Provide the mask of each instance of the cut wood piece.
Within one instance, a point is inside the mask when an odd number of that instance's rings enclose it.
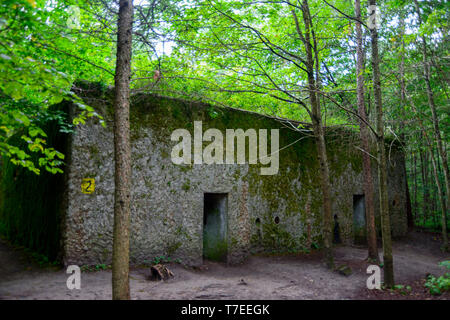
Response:
[[[165,266],[161,264],[158,264],[151,267],[149,277],[148,275],[148,280],[154,281],[161,280],[166,280],[175,275]]]

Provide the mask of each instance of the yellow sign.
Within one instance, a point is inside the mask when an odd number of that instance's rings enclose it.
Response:
[[[93,178],[84,178],[82,181],[81,185],[81,189],[82,193],[88,194],[92,194],[95,190],[95,179]]]

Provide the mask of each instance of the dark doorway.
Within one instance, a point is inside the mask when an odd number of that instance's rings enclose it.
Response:
[[[226,262],[227,252],[227,194],[211,193],[204,193],[203,231],[203,257],[210,260]]]
[[[342,241],[340,235],[340,229],[338,217],[335,213],[334,218],[334,231],[333,242],[334,244],[338,244],[342,243]]]
[[[364,195],[353,195],[353,224],[354,244],[367,244],[366,237],[366,231],[365,208],[365,200]]]

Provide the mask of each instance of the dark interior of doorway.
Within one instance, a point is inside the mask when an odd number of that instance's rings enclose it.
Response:
[[[365,207],[365,198],[363,194],[361,195],[353,195],[353,227],[354,243],[363,245],[367,243],[366,234],[366,230]]]
[[[203,225],[203,257],[208,260],[226,262],[227,254],[227,194],[223,193],[204,193],[204,200]]]

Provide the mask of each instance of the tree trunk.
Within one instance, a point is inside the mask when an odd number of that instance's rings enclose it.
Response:
[[[447,216],[449,205],[448,199],[446,203],[444,199],[443,204],[441,201],[441,205],[442,215],[441,220],[444,225],[442,228],[443,236],[443,244],[442,248],[445,252],[450,250],[450,246],[448,238],[447,229],[447,220],[448,222]],[[438,173],[442,172],[438,153],[436,156],[437,166],[437,171]],[[444,197],[444,193],[440,191],[438,186],[438,191],[442,198]],[[445,205],[445,208],[442,208],[442,205]],[[439,181],[439,178],[437,178],[437,181]]]
[[[368,255],[368,259],[374,262],[379,262],[375,224],[374,202],[373,197],[374,193],[373,182],[371,167],[369,136],[369,131],[365,122],[360,119],[360,131],[361,147],[365,152],[362,153],[363,160],[364,182],[364,186],[367,228]],[[357,84],[357,99],[358,111],[360,118],[368,122],[368,120],[365,108],[364,91],[364,64],[363,39],[361,23],[356,22],[357,44],[357,62],[356,66]],[[357,20],[361,20],[361,11],[360,0],[355,0],[355,15]]]
[[[429,197],[428,188],[427,161],[427,153],[425,152],[421,152],[421,160],[422,178],[422,182],[423,202],[422,206],[423,214],[423,225],[425,226],[427,221],[429,209]],[[422,131],[422,135],[424,136],[424,134]]]
[[[114,122],[114,140],[115,174],[114,217],[113,240],[112,281],[112,297],[116,300],[121,300],[130,299],[129,278],[129,236],[131,193],[131,154],[129,124],[129,106],[131,66],[132,29],[133,9],[132,0],[120,0],[119,9],[117,47],[117,56],[115,77]]]
[[[388,288],[392,288],[394,285],[394,275],[392,250],[391,231],[389,210],[388,201],[387,176],[387,162],[385,144],[384,133],[383,110],[382,105],[381,86],[379,65],[380,63],[378,49],[378,33],[377,28],[375,25],[371,30],[372,58],[373,75],[374,99],[377,116],[377,140],[378,162],[378,171],[379,187],[380,205],[381,225],[382,233],[384,273],[384,283]],[[369,2],[371,6],[376,6],[376,0],[370,0]]]
[[[415,153],[412,154],[413,158],[414,174],[413,172],[414,180],[414,221],[417,222],[418,215],[417,212],[417,190],[417,164],[416,155]]]
[[[411,199],[410,195],[409,186],[407,178],[406,179],[406,206],[407,220],[408,230],[411,231],[414,229],[414,220],[412,212],[411,203]],[[407,176],[406,167],[406,163],[404,166],[405,176],[406,178]]]
[[[302,7],[302,14],[305,27],[305,33],[304,40],[307,59],[306,64],[308,76],[308,84],[311,107],[311,118],[317,147],[321,176],[321,184],[323,200],[323,240],[324,244],[326,265],[330,269],[334,268],[334,261],[332,245],[333,235],[333,220],[331,206],[331,191],[329,173],[329,169],[326,151],[325,136],[324,128],[322,122],[320,106],[318,99],[318,87],[314,75],[314,68],[313,45],[311,44],[312,22],[309,8],[308,1],[304,0]]]
[[[431,213],[433,221],[433,229],[436,230],[438,229],[438,222],[436,218],[436,214],[437,210],[436,202],[438,199],[437,195],[436,194],[436,190],[435,186],[432,186],[431,189],[431,202],[430,200],[431,208]],[[435,157],[434,153],[433,155],[433,159]],[[431,183],[430,185],[432,185]]]

